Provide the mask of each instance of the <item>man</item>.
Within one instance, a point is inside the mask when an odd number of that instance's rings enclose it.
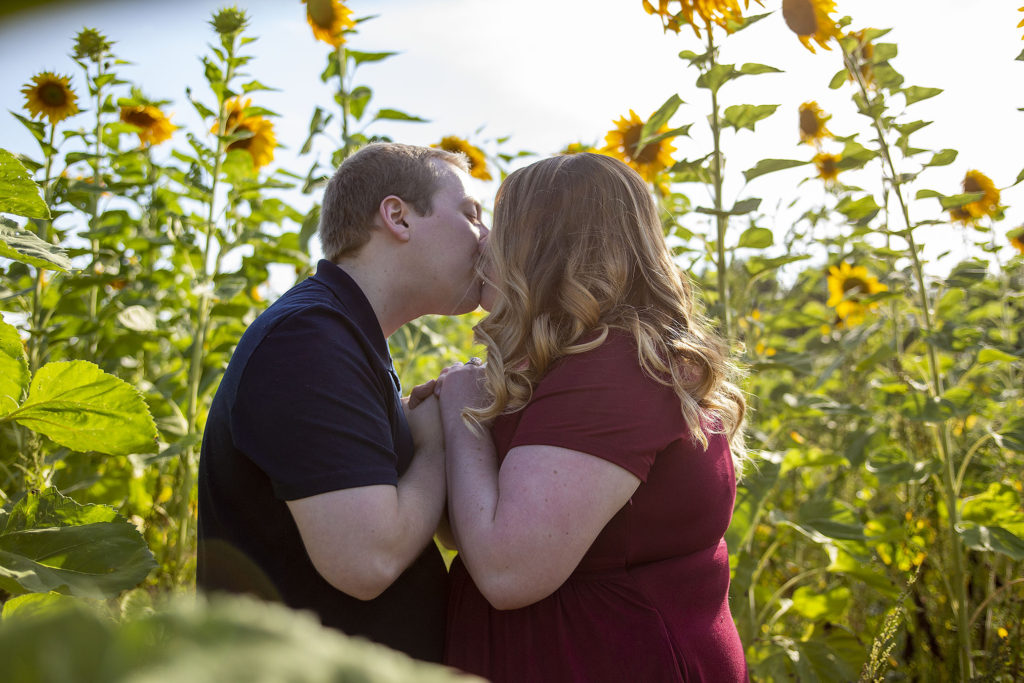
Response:
[[[431,396],[411,410],[404,404],[385,338],[405,323],[427,313],[456,314],[472,311],[479,303],[480,283],[475,267],[485,233],[479,202],[467,193],[467,159],[438,149],[379,143],[366,146],[341,165],[325,191],[319,231],[325,255],[314,276],[292,288],[255,320],[242,337],[215,396],[206,426],[199,470],[199,543],[197,581],[199,589],[245,592],[317,612],[325,625],[366,637],[425,660],[440,661],[443,652],[446,576],[443,560],[431,540],[442,513],[445,497],[443,443],[436,401]]]

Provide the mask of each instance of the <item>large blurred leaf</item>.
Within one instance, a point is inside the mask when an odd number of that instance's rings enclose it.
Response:
[[[1024,540],[1007,530],[1000,527],[977,526],[972,523],[958,525],[957,530],[965,544],[972,549],[982,551],[998,552],[1006,555],[1017,561],[1024,560]]]
[[[1020,495],[1012,486],[999,483],[991,483],[983,493],[962,499],[960,514],[962,521],[972,522],[980,526],[1001,527],[1019,536],[1024,536],[1024,510]]]
[[[21,407],[7,415],[4,420],[12,419],[66,447],[81,451],[95,451],[113,455],[155,452],[157,435],[154,421],[142,396],[135,388],[88,361],[50,362],[37,371],[31,382],[28,397]]]
[[[24,347],[20,336],[15,328],[0,319],[0,416],[7,414],[17,406],[21,399],[22,394],[29,384],[29,368]]]
[[[999,433],[999,440],[1004,447],[1020,452],[1024,452],[1024,416],[1017,415],[1011,418],[1002,428]]]
[[[851,590],[845,586],[839,586],[824,592],[808,586],[802,586],[794,591],[792,598],[794,611],[811,620],[823,620],[838,621],[842,616],[851,599]]]
[[[184,681],[191,683],[221,683],[229,680],[250,683],[323,683],[327,681],[361,683],[429,683],[481,681],[438,665],[421,662],[387,648],[322,627],[312,614],[293,611],[283,606],[241,598],[216,600],[209,605],[190,599],[181,598],[157,611],[118,623],[84,606],[59,612],[50,611],[0,622],[0,680],[32,683],[162,683]]]
[[[15,156],[5,149],[0,148],[0,213],[9,213],[30,218],[43,219],[50,219],[49,209],[40,194],[39,188],[31,178],[26,168]]]
[[[109,507],[97,505],[81,505],[52,488],[39,493],[29,493],[8,511],[0,528],[0,588],[14,595],[30,592],[58,591],[84,597],[102,598],[114,596],[142,581],[156,564],[152,554],[136,528]]]

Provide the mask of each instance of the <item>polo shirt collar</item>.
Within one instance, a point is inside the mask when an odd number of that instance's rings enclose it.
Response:
[[[356,282],[341,268],[329,260],[320,259],[314,279],[328,287],[339,303],[350,315],[371,344],[384,364],[389,369],[393,367],[388,345],[376,315],[364,293]]]

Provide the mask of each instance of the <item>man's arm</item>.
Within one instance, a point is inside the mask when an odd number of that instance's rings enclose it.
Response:
[[[406,410],[415,445],[414,460],[395,486],[375,485],[334,491],[287,502],[307,551],[317,571],[334,587],[358,599],[369,600],[379,596],[418,557],[437,529],[445,499],[444,449],[437,399],[428,398],[415,408]]]

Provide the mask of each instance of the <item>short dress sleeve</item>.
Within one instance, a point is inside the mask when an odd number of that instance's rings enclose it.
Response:
[[[603,344],[594,350],[561,358],[535,387],[532,399],[523,410],[507,449],[527,445],[547,445],[571,449],[607,460],[627,470],[645,482],[657,454],[675,439],[687,438],[679,400],[670,386],[664,386],[646,374],[640,366],[635,341],[625,333],[611,332]]]

